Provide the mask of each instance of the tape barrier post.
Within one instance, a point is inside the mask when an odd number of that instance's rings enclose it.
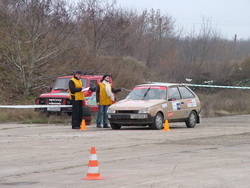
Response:
[[[163,131],[170,131],[168,120],[165,120],[164,127]]]
[[[87,130],[85,121],[86,120],[82,119],[81,126],[80,125],[80,130]]]
[[[91,147],[89,162],[88,167],[87,176],[84,178],[82,179],[87,180],[100,180],[104,179],[104,178],[100,176],[99,168],[98,163],[96,151],[95,147]]]

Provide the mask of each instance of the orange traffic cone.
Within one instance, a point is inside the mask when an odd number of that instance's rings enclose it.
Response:
[[[168,125],[168,120],[165,120],[164,128],[163,131],[170,131],[169,124]]]
[[[82,179],[87,180],[99,180],[104,179],[104,178],[100,176],[99,170],[97,157],[95,147],[91,147],[91,152],[89,153],[91,153],[89,161],[88,168],[87,176],[84,178]]]
[[[81,126],[80,130],[87,130],[85,121],[86,120],[82,119]]]

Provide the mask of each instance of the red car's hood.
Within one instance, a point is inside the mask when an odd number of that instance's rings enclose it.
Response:
[[[62,98],[63,97],[68,98],[70,94],[67,92],[63,92],[59,93],[45,93],[40,95],[40,97],[58,97]]]

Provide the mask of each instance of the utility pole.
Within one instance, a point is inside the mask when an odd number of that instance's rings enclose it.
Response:
[[[162,49],[162,18],[159,18],[159,39],[160,53]]]
[[[236,47],[237,38],[237,34],[235,34],[234,39],[234,43]]]

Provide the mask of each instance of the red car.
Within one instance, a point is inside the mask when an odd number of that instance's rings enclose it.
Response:
[[[70,99],[69,98],[68,86],[69,80],[74,76],[70,75],[72,76],[68,76],[58,77],[52,87],[50,92],[41,94],[37,99],[36,97],[35,103],[38,105],[70,105],[72,104]],[[81,77],[84,88],[86,88],[84,92],[85,96],[85,100],[83,102],[83,118],[85,119],[86,123],[87,124],[91,124],[90,123],[92,119],[92,112],[98,111],[98,107],[96,103],[96,89],[97,85],[101,80],[103,76],[104,75],[86,74]],[[46,108],[38,108],[34,109],[37,111],[45,112],[49,115],[50,114],[57,114],[66,113],[69,115],[73,114],[72,113],[72,108],[70,107],[56,107],[58,108],[53,107],[53,108],[48,107]]]

